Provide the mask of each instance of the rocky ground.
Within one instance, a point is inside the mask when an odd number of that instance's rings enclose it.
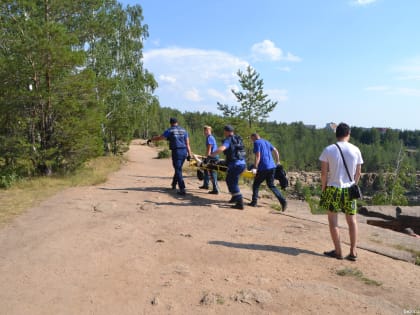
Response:
[[[313,216],[304,202],[291,200],[285,214],[270,208],[274,202],[267,191],[257,208],[246,207],[243,211],[230,209],[226,202],[230,197],[226,192],[225,183],[221,183],[222,193],[216,196],[199,189],[200,182],[192,175],[186,178],[188,193],[184,198],[169,189],[173,171],[169,160],[156,160],[156,149],[137,143],[132,144],[127,155],[129,161],[103,185],[67,189],[25,213],[0,229],[0,314],[278,314],[403,314],[420,312],[420,268],[412,263],[400,259],[410,260],[410,253],[403,248],[418,249],[420,240],[395,232],[366,225],[361,216],[359,258],[357,262],[327,258],[322,253],[332,247],[325,216]],[[344,218],[341,218],[343,243],[348,241]],[[250,190],[243,186],[244,195],[249,198]]]

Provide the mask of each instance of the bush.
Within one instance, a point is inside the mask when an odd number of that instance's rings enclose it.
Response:
[[[158,152],[158,158],[160,159],[169,158],[171,155],[171,153],[169,149],[166,148]]]
[[[13,173],[8,173],[10,174],[0,174],[0,188],[5,189],[10,188],[14,183],[18,181],[19,177],[17,174]]]

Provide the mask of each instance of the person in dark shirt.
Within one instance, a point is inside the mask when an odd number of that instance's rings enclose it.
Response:
[[[184,163],[186,159],[189,161],[191,157],[191,151],[188,132],[183,128],[178,125],[178,120],[175,118],[170,118],[170,123],[171,127],[164,131],[162,135],[152,137],[151,141],[156,141],[165,140],[165,139],[169,141],[169,147],[172,153],[172,162],[175,173],[173,177],[172,184],[172,189],[176,189],[177,183],[179,187],[178,195],[186,195],[185,184],[183,179],[182,168]]]

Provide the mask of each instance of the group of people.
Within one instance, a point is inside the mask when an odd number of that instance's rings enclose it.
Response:
[[[349,189],[351,185],[359,182],[363,160],[359,148],[349,142],[350,138],[350,127],[344,123],[340,123],[336,129],[337,143],[326,146],[319,158],[321,162],[321,184],[322,192],[320,202],[320,207],[328,211],[329,229],[334,246],[334,250],[323,252],[326,256],[338,259],[343,259],[338,222],[338,214],[341,210],[345,214],[350,236],[350,252],[345,258],[352,261],[357,261],[356,247],[358,226],[356,218],[357,208],[357,200],[349,198]],[[206,162],[218,161],[220,153],[224,154],[227,165],[226,182],[231,197],[229,201],[234,209],[244,209],[244,201],[239,185],[239,177],[246,170],[245,150],[241,136],[235,134],[234,129],[231,125],[225,125],[224,130],[224,139],[219,147],[212,133],[212,126],[204,126],[203,131],[206,138]],[[247,205],[257,207],[259,188],[264,181],[277,198],[283,211],[287,209],[287,201],[274,184],[274,177],[276,165],[280,164],[279,152],[270,142],[262,138],[257,133],[253,133],[249,136],[253,143],[253,152],[255,156],[255,162],[253,171],[255,175],[252,187],[252,199]],[[172,153],[172,163],[175,171],[172,181],[172,189],[179,187],[178,195],[186,195],[185,185],[182,173],[182,168],[185,160],[190,160],[192,155],[188,132],[183,128],[179,126],[176,117],[169,120],[171,126],[160,135],[152,137],[151,141],[168,140],[170,149]],[[213,170],[205,170],[203,184],[198,188],[209,189],[210,181],[213,189],[209,190],[209,194],[219,194],[219,188],[217,178],[217,172]]]
[[[206,163],[218,162],[220,153],[225,154],[225,160],[227,164],[226,181],[228,190],[231,195],[229,202],[233,204],[231,208],[243,210],[244,206],[243,197],[239,185],[239,181],[240,175],[246,170],[246,156],[245,149],[242,138],[234,133],[234,128],[230,125],[226,125],[223,130],[224,132],[224,139],[219,147],[212,133],[212,126],[203,126],[203,132],[206,138]],[[287,201],[274,184],[274,177],[276,165],[280,163],[279,152],[270,142],[260,137],[257,133],[252,133],[250,137],[254,144],[254,149],[255,159],[254,170],[255,176],[252,188],[252,199],[248,206],[257,207],[259,188],[262,183],[266,180],[267,185],[279,201],[283,211],[287,209]],[[191,159],[192,152],[190,146],[188,133],[184,128],[180,127],[176,118],[171,118],[169,122],[171,126],[160,135],[152,137],[151,141],[168,140],[170,149],[172,152],[172,163],[175,171],[172,182],[172,189],[176,189],[177,184],[179,188],[178,195],[186,195],[185,185],[182,173],[182,167],[185,161]],[[208,192],[211,194],[219,194],[219,188],[217,178],[217,171],[213,170],[205,169],[203,183],[200,189],[209,189],[210,181],[213,189]]]

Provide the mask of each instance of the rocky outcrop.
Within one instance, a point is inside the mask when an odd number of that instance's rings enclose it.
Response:
[[[400,232],[408,233],[406,231],[411,231],[410,235],[416,236],[416,235],[420,234],[420,207],[418,206],[411,207],[379,206],[364,206],[359,209],[359,213],[365,216],[371,217],[375,218],[367,220],[368,224],[390,229]]]
[[[308,185],[315,185],[320,184],[321,180],[321,173],[319,172],[306,172],[301,171],[297,172],[288,172],[287,174],[289,181],[289,186],[295,187],[298,182],[305,186]]]
[[[301,188],[296,186],[297,184],[301,186],[315,186],[320,185],[321,181],[321,173],[319,172],[290,171],[287,174],[289,181],[289,191],[298,190]],[[375,194],[375,187],[378,176],[378,173],[363,173],[360,180],[359,185],[361,185],[363,193],[368,200],[370,195],[371,196]],[[415,190],[408,193],[407,197],[410,203],[413,204],[420,202],[420,171],[416,176],[416,186]]]

